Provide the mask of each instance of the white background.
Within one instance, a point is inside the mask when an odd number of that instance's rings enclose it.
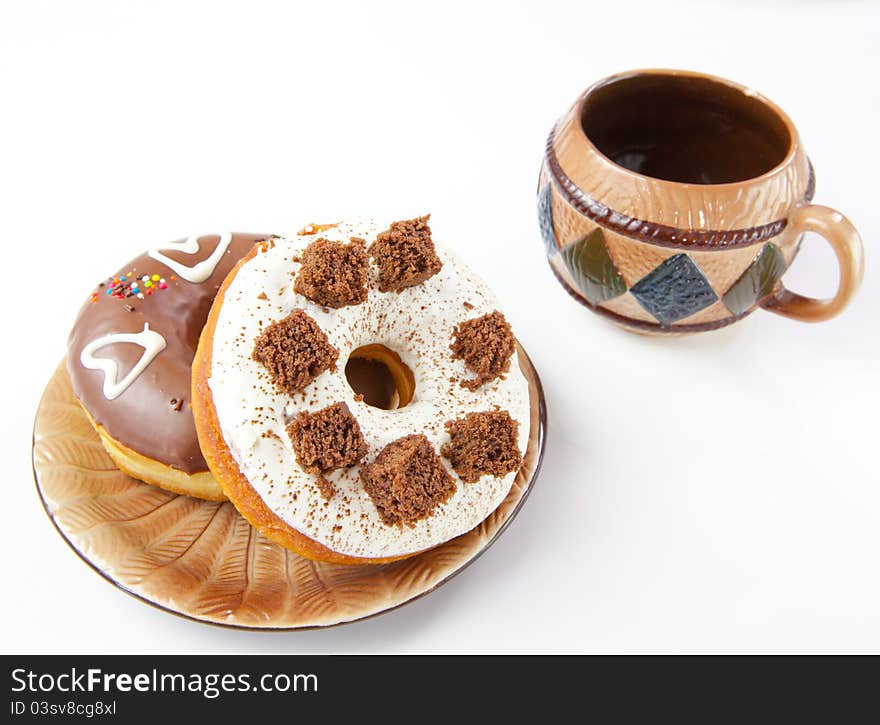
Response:
[[[4,255],[0,278],[3,337],[0,431],[2,450],[2,649],[11,652],[401,652],[880,651],[880,478],[877,471],[880,354],[878,212],[878,88],[880,5],[867,2],[558,2],[345,4],[277,2],[0,2],[0,218]],[[544,468],[530,499],[510,528],[481,560],[434,594],[387,616],[327,631],[271,634],[228,631],[181,620],[137,602],[100,579],[67,548],[44,514],[33,487],[30,460],[31,422],[44,385],[64,353],[68,326],[95,283],[153,243],[215,228],[288,233],[306,222],[363,214],[407,217],[430,210],[436,239],[456,248],[493,286],[543,378],[551,420]],[[701,69],[746,83],[778,102],[796,122],[818,173],[817,202],[838,207],[858,225],[866,244],[867,274],[860,295],[841,318],[815,327],[760,312],[735,327],[686,339],[647,339],[620,331],[571,301],[549,273],[538,236],[533,198],[542,148],[551,125],[587,84],[618,70],[655,66]],[[811,237],[785,281],[800,292],[829,296],[837,286],[834,257],[820,239]]]

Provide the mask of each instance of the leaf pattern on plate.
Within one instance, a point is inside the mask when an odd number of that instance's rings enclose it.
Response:
[[[524,500],[537,473],[544,445],[545,419],[543,395],[537,375],[523,350],[519,350],[520,365],[530,384],[532,408],[531,434],[523,465],[505,501],[478,528],[443,545],[406,560],[379,566],[345,566],[309,561],[264,538],[243,519],[229,502],[210,502],[170,493],[125,475],[115,467],[74,396],[63,361],[48,384],[38,410],[34,430],[33,465],[39,493],[52,522],[75,551],[97,571],[124,590],[169,611],[206,622],[248,628],[293,629],[334,625],[366,617],[394,608],[436,588],[480,554],[506,526]]]

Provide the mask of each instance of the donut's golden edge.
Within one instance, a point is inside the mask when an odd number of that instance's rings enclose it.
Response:
[[[211,501],[227,501],[226,496],[210,471],[206,471],[190,474],[143,455],[126,446],[111,436],[104,427],[96,422],[80,402],[80,406],[98,435],[104,448],[117,467],[125,474],[173,493]]]

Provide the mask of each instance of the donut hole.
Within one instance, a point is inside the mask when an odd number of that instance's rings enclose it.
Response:
[[[413,373],[394,351],[380,344],[368,344],[352,351],[345,366],[345,375],[350,386],[355,393],[363,396],[363,400],[367,405],[384,410],[393,410],[403,408],[412,400],[415,388],[415,383]]]

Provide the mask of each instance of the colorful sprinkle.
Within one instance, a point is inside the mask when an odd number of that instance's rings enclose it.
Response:
[[[144,300],[146,295],[152,295],[153,291],[168,289],[165,279],[158,274],[146,274],[139,277],[134,277],[134,272],[130,271],[125,275],[110,278],[105,282],[99,283],[98,288],[104,288],[105,295],[115,299],[124,300],[130,297],[136,297]],[[91,294],[91,302],[97,302],[99,289]]]

